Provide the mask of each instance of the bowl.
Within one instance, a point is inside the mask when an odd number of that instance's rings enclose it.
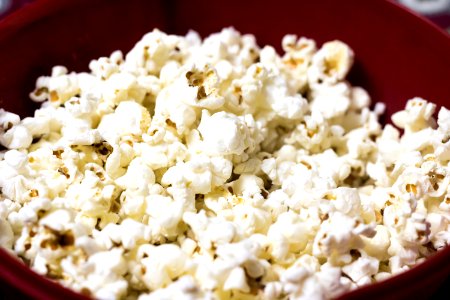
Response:
[[[354,84],[362,86],[368,90],[373,100],[387,103],[386,121],[393,111],[402,109],[406,100],[414,96],[419,96],[441,105],[450,105],[450,39],[448,35],[424,19],[390,1],[329,0],[307,1],[283,0],[275,1],[208,1],[192,0],[188,1],[102,0],[38,0],[0,21],[0,107],[25,116],[30,115],[37,106],[28,99],[28,93],[33,90],[36,78],[40,75],[49,73],[53,65],[66,65],[70,70],[79,71],[87,70],[90,59],[108,55],[117,48],[127,52],[142,35],[156,27],[168,33],[185,34],[188,29],[194,29],[204,36],[227,26],[233,26],[241,32],[255,34],[260,45],[271,44],[280,49],[281,39],[284,34],[291,33],[315,39],[319,44],[328,40],[339,39],[350,45],[356,53],[356,62],[348,79]],[[339,299],[391,299],[428,298],[450,273],[450,246],[408,271],[384,281],[363,287],[344,295]],[[0,286],[7,298],[62,299],[86,299],[86,297],[75,293],[35,273],[4,250],[0,248]]]

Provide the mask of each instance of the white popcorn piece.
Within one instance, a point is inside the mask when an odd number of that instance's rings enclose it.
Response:
[[[125,57],[124,69],[127,70],[136,72],[142,68],[152,74],[157,74],[160,70],[176,53],[175,49],[178,43],[179,37],[172,35],[168,35],[156,29],[151,32],[146,34]]]
[[[390,233],[387,227],[382,225],[377,225],[375,228],[376,234],[372,238],[364,237],[363,235],[362,239],[364,243],[364,251],[369,255],[381,261],[385,260],[389,258],[387,251],[390,245]]]
[[[350,107],[354,109],[362,109],[368,107],[371,101],[369,94],[363,88],[359,87],[353,87],[351,90],[351,100]]]
[[[360,215],[361,205],[361,201],[357,190],[351,188],[339,187],[331,193],[336,199],[332,202],[335,208],[342,213],[348,216],[353,216],[355,217]]]
[[[22,149],[27,148],[31,145],[33,138],[31,132],[24,126],[19,124],[19,125],[14,126],[10,129],[0,136],[0,143],[4,146],[10,149]]]
[[[96,60],[92,60],[89,65],[89,67],[93,74],[97,76],[104,80],[109,78],[113,73],[119,72],[119,65],[123,63],[123,53],[120,51],[114,51],[110,57],[103,57]]]
[[[133,101],[124,101],[118,105],[114,113],[103,117],[101,122],[98,127],[98,131],[102,138],[112,145],[117,143],[123,136],[130,135],[138,135],[147,131],[151,120],[148,112],[144,107]]]
[[[56,231],[65,231],[69,229],[69,227],[73,221],[74,220],[72,212],[67,210],[61,209],[60,210],[56,210],[52,212],[51,212],[42,218],[40,220],[40,224]]]
[[[212,154],[225,155],[234,154],[241,155],[248,146],[249,131],[243,120],[233,114],[229,114],[222,112],[220,112],[210,116],[206,111],[203,110],[201,122],[198,129],[203,138],[205,144],[204,147],[207,152]]]
[[[218,91],[219,85],[219,78],[215,69],[211,68],[207,65],[200,69],[194,68],[186,72],[185,77],[179,84],[174,87],[174,89],[179,89],[179,93],[184,95],[183,99],[185,103],[197,107],[209,109],[213,110],[218,109],[223,105],[225,101],[223,97],[219,95]]]
[[[184,254],[178,246],[167,244],[154,247],[155,246],[147,246],[141,250],[149,256],[142,259],[142,264],[146,270],[143,276],[143,280],[147,287],[154,290],[155,289],[167,286],[175,278],[183,274],[186,262],[186,254]]]
[[[283,256],[283,252],[292,251],[302,251],[306,245],[308,241],[308,229],[306,224],[300,220],[298,216],[291,212],[287,212],[278,216],[277,221],[270,226],[268,233],[268,237],[272,244],[273,254],[274,258],[281,260],[288,258]],[[280,250],[284,248],[284,251]]]
[[[246,277],[245,273],[243,269],[238,267],[233,269],[228,276],[228,277],[224,284],[224,290],[238,290],[243,292],[247,292],[251,291],[246,281]]]
[[[178,225],[182,218],[184,204],[180,201],[174,201],[172,197],[159,195],[150,195],[145,198],[146,207],[145,212],[150,216],[149,223],[153,231],[154,228],[155,232],[162,232],[163,234],[170,235],[176,233],[176,229]]]
[[[323,82],[329,84],[333,84],[344,79],[353,64],[353,59],[354,55],[352,50],[344,43],[340,41],[332,41],[324,44],[314,56],[312,60],[312,63],[308,70],[308,75],[310,84],[319,83]]]
[[[98,252],[89,257],[88,264],[93,266],[93,272],[87,276],[83,284],[88,290],[92,292],[94,296],[100,299],[114,299],[125,295],[128,284],[121,276],[127,271],[126,263],[122,255],[122,250],[118,249],[114,249],[109,251]]]
[[[180,187],[191,187],[194,193],[198,193],[205,194],[211,191],[213,187],[223,184],[228,179],[231,174],[231,162],[223,158],[211,158],[202,155],[198,155],[186,163],[180,163],[168,169],[161,181],[164,185],[170,185]]]
[[[14,233],[12,228],[8,221],[3,218],[0,218],[0,243],[3,247],[7,249],[11,249],[13,245],[14,241]]]
[[[194,300],[196,299],[210,299],[211,296],[203,295],[197,284],[193,278],[189,274],[181,277],[176,281],[167,286],[166,288],[157,290],[149,294],[139,296],[138,300],[147,300],[170,299]]]
[[[335,253],[342,255],[348,252],[352,249],[357,249],[362,247],[363,243],[360,236],[365,236],[370,237],[374,236],[375,232],[371,226],[363,224],[358,220],[345,215],[339,212],[336,212],[331,215],[329,219],[323,222],[314,240],[313,253],[319,256],[322,255],[326,256]]]
[[[349,282],[348,278],[342,276],[342,272],[340,268],[336,267],[329,266],[325,264],[322,266],[321,271],[317,273],[315,277],[316,277],[320,284],[324,292],[326,298],[335,298],[343,294],[350,289],[354,288],[354,282]]]
[[[234,225],[230,222],[216,218],[212,219],[208,219],[204,211],[200,211],[200,213],[196,214],[191,212],[187,212],[183,215],[183,219],[185,223],[189,225],[195,235],[199,245],[200,246],[206,249],[211,249],[211,247],[221,244],[225,244],[231,242],[235,236],[237,230]]]
[[[270,282],[265,286],[264,291],[264,297],[266,297],[268,299],[274,299],[278,297],[282,294],[283,290],[283,287],[281,283],[277,282]]]
[[[155,175],[152,169],[146,165],[142,158],[139,157],[132,160],[128,167],[126,172],[123,176],[116,179],[116,184],[123,189],[131,192],[132,191],[134,195],[139,194],[146,197],[149,193],[149,186],[155,183]]]
[[[79,74],[73,73],[68,74],[68,70],[63,66],[55,66],[52,70],[51,76],[45,76],[39,77],[36,83],[36,90],[29,94],[31,99],[37,102],[41,102],[47,100],[51,105],[58,106],[63,104],[73,96],[77,95],[80,91],[79,78]]]
[[[5,111],[4,109],[0,108],[0,121],[1,131],[3,134],[3,132],[8,130],[14,126],[19,124],[20,122],[20,117],[16,114],[9,112]]]
[[[342,271],[347,275],[355,282],[360,283],[364,277],[369,277],[376,274],[379,268],[379,261],[376,259],[368,257],[361,257],[351,263],[347,265],[342,268]]]
[[[10,150],[5,153],[3,159],[4,157],[4,160],[10,167],[19,171],[23,170],[26,164],[27,160],[27,156],[25,153],[15,150]]]
[[[351,91],[346,83],[339,83],[332,86],[321,86],[314,89],[313,96],[313,101],[311,104],[311,109],[313,114],[316,113],[322,115],[324,118],[329,119],[335,117],[342,116],[346,112],[350,105],[350,93]]]
[[[441,107],[438,114],[438,118],[437,122],[439,126],[439,129],[443,131],[448,133],[450,130],[450,110],[446,109],[445,107]]]
[[[151,236],[151,228],[143,224],[132,219],[125,219],[118,225],[110,223],[102,231],[115,243],[120,243],[124,248],[130,250],[134,248],[138,243],[142,243],[150,240]]]
[[[413,98],[407,102],[405,110],[396,113],[392,115],[392,121],[397,127],[402,128],[410,132],[416,132],[420,130],[424,129],[432,125],[434,121],[432,117],[436,107],[436,105],[425,100],[421,98]]]

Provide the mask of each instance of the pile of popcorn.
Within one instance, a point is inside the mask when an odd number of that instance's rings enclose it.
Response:
[[[124,58],[120,50],[91,62],[89,73],[69,73],[65,67],[54,66],[51,76],[40,77],[30,98],[43,104],[33,116],[20,120],[18,115],[0,109],[0,142],[7,149],[0,153],[0,245],[19,257],[35,271],[81,293],[100,299],[329,299],[363,285],[383,280],[417,264],[450,243],[450,111],[442,107],[434,119],[436,105],[419,98],[409,99],[404,110],[393,114],[393,125],[382,126],[378,120],[385,106],[378,102],[371,111],[369,95],[363,88],[351,86],[345,79],[353,61],[353,51],[341,41],[331,41],[318,48],[313,40],[287,35],[282,40],[283,56],[278,55],[272,46],[258,47],[254,36],[241,34],[230,27],[203,40],[193,31],[184,36],[169,35],[157,30],[147,33]]]

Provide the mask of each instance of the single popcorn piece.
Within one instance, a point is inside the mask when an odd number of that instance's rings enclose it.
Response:
[[[40,219],[40,224],[47,227],[57,231],[64,231],[69,229],[68,227],[72,222],[73,224],[73,215],[71,211],[60,209],[61,210],[56,210],[48,214],[44,217]]]
[[[229,154],[241,155],[248,146],[249,135],[249,131],[244,121],[234,114],[224,112],[220,112],[210,115],[207,111],[203,111],[202,114],[201,122],[198,129],[203,138],[205,144],[203,148],[208,153],[219,155],[231,155]]]
[[[0,136],[0,143],[4,146],[10,149],[22,149],[27,148],[32,144],[33,137],[30,131],[24,126],[19,124],[15,126],[8,130]]]
[[[150,116],[148,111],[141,105],[133,101],[124,101],[118,105],[114,113],[103,117],[98,127],[98,131],[102,138],[110,144],[113,145],[117,143],[122,137],[129,135],[141,135],[147,131],[150,124]]]
[[[154,246],[147,245],[141,246],[145,249],[141,249],[148,257],[143,258],[141,262],[144,269],[143,281],[152,290],[167,286],[174,279],[178,277],[184,273],[187,258],[185,253],[180,250],[179,246],[167,244],[154,247]]]
[[[321,49],[314,54],[311,64],[308,70],[309,83],[319,83],[334,84],[344,79],[353,64],[354,53],[346,44],[340,41],[332,41],[324,44]]]
[[[14,241],[14,233],[9,222],[3,218],[1,219],[0,220],[0,242],[3,247],[7,249],[11,249],[13,245]]]
[[[435,110],[436,105],[425,100],[420,98],[413,98],[407,102],[407,104],[404,110],[396,113],[392,116],[392,120],[395,125],[408,131],[415,132],[426,128],[431,126],[434,122],[432,116]]]
[[[38,77],[31,99],[42,104],[32,117],[23,118],[0,108],[0,229],[0,245],[20,257],[37,273],[55,280],[67,287],[96,299],[334,299],[349,291],[407,270],[450,244],[450,110],[441,106],[435,119],[436,105],[418,97],[408,100],[404,110],[392,114],[393,125],[378,122],[386,107],[383,103],[371,103],[370,95],[361,87],[353,86],[345,79],[354,61],[354,52],[342,41],[331,41],[319,46],[313,40],[290,34],[283,38],[281,55],[271,46],[258,47],[254,36],[226,28],[203,39],[193,30],[185,36],[169,35],[156,29],[145,35],[128,54],[118,51],[90,62],[90,72],[75,73],[62,66],[55,66],[50,75]]]
[[[349,107],[350,103],[350,91],[349,86],[345,83],[341,83],[331,86],[325,86],[317,88],[313,91],[314,99],[311,105],[312,114],[317,113],[328,119],[335,117],[342,116],[346,112]]]

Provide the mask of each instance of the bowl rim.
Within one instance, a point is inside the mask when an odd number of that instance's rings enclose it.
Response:
[[[89,298],[68,288],[64,287],[59,283],[37,273],[14,256],[11,251],[0,247],[0,282],[4,282],[28,296],[39,299],[58,299],[62,294],[68,299],[89,299]],[[422,275],[432,272],[442,265],[446,265],[448,270],[443,270],[447,275],[450,271],[450,244],[407,271],[392,276],[385,280],[369,284],[348,292],[338,297],[338,299],[357,299],[369,294],[378,294],[384,291],[391,290],[413,284],[419,281]],[[36,22],[51,16],[55,13],[64,10],[80,5],[94,2],[87,0],[67,0],[63,1],[45,0],[37,0],[29,3],[0,20],[0,44],[24,28]],[[427,27],[431,31],[438,32],[442,38],[447,40],[450,50],[450,35],[445,31],[429,20],[415,12],[391,0],[382,0],[380,5],[385,5],[401,14],[406,18],[414,18],[417,23]]]

